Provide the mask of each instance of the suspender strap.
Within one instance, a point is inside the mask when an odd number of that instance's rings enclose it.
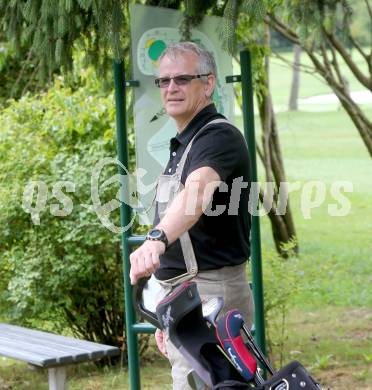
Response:
[[[197,275],[198,271],[198,267],[197,262],[189,233],[188,230],[179,237],[179,238],[183,255],[185,262],[187,273],[180,275],[168,280],[164,281],[159,281],[160,284],[164,286],[168,285],[174,286],[180,283],[191,279]],[[179,182],[178,188],[183,189],[183,185],[181,183],[181,179],[185,163],[192,146],[194,139],[203,131],[210,125],[220,123],[231,123],[225,119],[215,119],[203,126],[191,140],[188,144],[182,156],[174,176],[178,178]]]
[[[184,166],[187,158],[193,143],[194,139],[204,130],[208,127],[213,124],[222,123],[230,123],[228,120],[224,119],[215,119],[203,126],[194,136],[188,144],[182,156],[176,171],[180,176],[180,179],[184,168]]]

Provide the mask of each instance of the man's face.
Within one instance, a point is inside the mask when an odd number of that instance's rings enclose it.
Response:
[[[160,91],[164,107],[168,115],[176,120],[179,129],[183,129],[186,124],[203,108],[210,103],[210,99],[215,83],[215,77],[211,75],[202,79],[194,79],[185,85],[177,85],[172,79],[168,87],[160,88]],[[192,52],[178,55],[174,60],[166,55],[161,61],[159,67],[159,77],[172,77],[180,75],[194,75],[198,74],[198,56]]]

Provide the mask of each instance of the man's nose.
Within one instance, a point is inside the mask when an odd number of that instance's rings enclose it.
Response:
[[[170,79],[170,82],[167,89],[168,89],[168,91],[178,90],[179,88],[179,87],[174,80],[175,79]]]

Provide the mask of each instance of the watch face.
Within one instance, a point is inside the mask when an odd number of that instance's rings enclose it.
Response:
[[[153,238],[157,239],[162,237],[162,231],[158,229],[153,229],[153,230],[149,232],[149,236],[152,238]]]

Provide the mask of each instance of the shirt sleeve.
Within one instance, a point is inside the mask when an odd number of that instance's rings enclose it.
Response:
[[[198,168],[205,167],[211,167],[218,173],[222,181],[226,181],[227,177],[233,174],[239,164],[243,152],[247,154],[245,140],[238,129],[229,126],[222,128],[213,127],[205,130],[199,135],[195,139],[189,153],[188,158],[189,162],[186,177]]]

